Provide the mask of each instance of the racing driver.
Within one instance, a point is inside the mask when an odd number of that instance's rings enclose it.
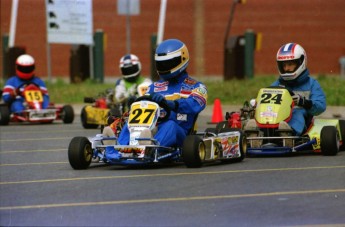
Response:
[[[26,85],[33,84],[39,87],[43,95],[43,99],[42,108],[47,108],[50,101],[47,88],[43,80],[35,76],[35,61],[33,57],[27,54],[19,56],[16,60],[16,75],[12,76],[7,80],[3,90],[3,98],[4,102],[10,105],[10,111],[13,112],[19,112],[19,113],[25,109],[24,102],[24,98],[22,95]]]
[[[168,105],[171,110],[171,114],[167,120],[159,123],[157,131],[154,136],[161,146],[173,147],[174,146],[182,146],[184,140],[187,134],[192,130],[198,115],[206,106],[207,100],[207,90],[204,84],[190,77],[186,71],[189,61],[189,53],[185,44],[177,39],[168,39],[159,44],[155,52],[155,61],[157,72],[160,77],[160,80],[150,85],[146,94],[151,96],[152,101],[159,103],[164,102]],[[125,125],[119,136],[118,141],[119,145],[129,145],[129,131],[127,126]],[[143,130],[141,137],[148,138],[152,137],[151,130]],[[112,158],[110,152],[106,154],[108,158]]]
[[[326,97],[318,81],[310,76],[307,66],[307,56],[305,50],[298,43],[287,43],[280,47],[277,53],[276,57],[278,69],[280,75],[278,79],[273,82],[271,86],[281,86],[286,88],[294,93],[292,97],[294,102],[294,106],[291,119],[288,123],[284,121],[279,123],[279,129],[292,129],[291,134],[299,136],[307,129],[309,122],[313,116],[321,115],[326,109]],[[244,129],[249,129],[256,126],[255,121],[250,120]],[[285,137],[289,135],[281,135]]]

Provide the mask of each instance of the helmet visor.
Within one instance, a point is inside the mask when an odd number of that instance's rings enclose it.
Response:
[[[288,73],[293,73],[298,69],[300,64],[300,60],[298,59],[294,59],[296,60],[282,61],[277,61],[279,71],[283,74]]]
[[[35,67],[34,65],[27,66],[17,65],[17,70],[23,73],[32,73],[34,71]]]
[[[181,64],[182,60],[181,56],[179,56],[168,60],[158,61],[156,59],[156,68],[159,73],[168,73],[173,69],[179,65]]]
[[[139,69],[138,65],[132,65],[129,67],[121,67],[121,71],[122,75],[127,76],[127,75],[131,75],[137,73],[138,73]]]

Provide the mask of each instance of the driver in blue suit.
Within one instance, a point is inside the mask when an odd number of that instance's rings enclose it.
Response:
[[[207,89],[204,84],[190,77],[186,71],[189,61],[189,55],[188,50],[185,44],[179,40],[175,39],[169,39],[162,42],[157,48],[155,52],[155,61],[157,72],[160,77],[160,80],[150,85],[146,94],[150,96],[153,101],[158,103],[165,102],[167,106],[171,109],[171,113],[168,119],[159,123],[157,132],[153,136],[159,143],[162,146],[172,147],[175,146],[182,146],[184,140],[187,135],[192,129],[199,113],[206,107],[207,99]],[[120,134],[118,140],[118,144],[123,145],[129,144],[129,131],[127,125],[125,125]],[[146,138],[153,135],[145,135],[144,137]],[[108,152],[107,157],[112,156]]]
[[[307,68],[307,56],[305,50],[299,44],[293,43],[288,43],[279,48],[277,55],[277,63],[280,76],[271,86],[283,86],[294,93],[293,98],[295,106],[292,113],[292,117],[288,123],[284,122],[279,123],[280,128],[285,129],[289,127],[293,128],[293,134],[300,135],[306,130],[306,119],[319,115],[326,110],[326,97],[318,81],[310,76],[309,70]]]

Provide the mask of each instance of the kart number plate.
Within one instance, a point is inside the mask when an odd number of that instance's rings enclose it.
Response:
[[[141,102],[134,103],[132,104],[128,122],[129,127],[130,126],[137,125],[146,126],[150,126],[153,124],[157,117],[157,111],[159,107],[156,103],[150,102],[141,101]]]
[[[41,91],[37,90],[28,90],[30,91],[25,91],[25,99],[29,102],[43,102],[43,99]]]

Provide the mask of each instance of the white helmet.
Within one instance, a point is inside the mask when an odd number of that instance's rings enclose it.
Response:
[[[290,81],[295,79],[300,76],[303,71],[306,70],[307,66],[307,58],[305,50],[299,44],[293,43],[288,43],[279,48],[276,58],[277,62],[278,69],[281,77],[283,80]],[[294,61],[298,64],[297,65],[296,69],[292,72],[285,72],[283,63],[288,61]]]
[[[127,54],[120,59],[119,66],[120,69],[123,77],[126,80],[130,80],[135,79],[140,75],[141,71],[141,64],[138,57],[135,55],[131,54]]]
[[[28,80],[32,78],[34,74],[35,66],[35,61],[33,57],[27,54],[23,54],[25,55],[20,55],[16,60],[16,73],[20,79]]]

